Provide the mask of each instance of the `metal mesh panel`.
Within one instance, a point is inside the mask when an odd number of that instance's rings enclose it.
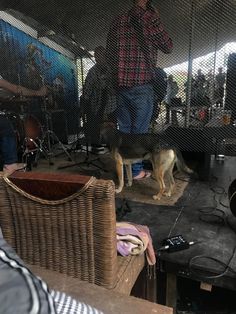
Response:
[[[174,48],[171,54],[165,54],[159,51],[156,66],[164,69],[168,76],[172,76],[178,87],[172,100],[165,96],[162,101],[154,102],[154,107],[159,108],[150,123],[148,132],[162,135],[166,141],[185,151],[217,153],[223,149],[226,155],[235,155],[235,129],[234,124],[235,116],[233,88],[234,72],[234,53],[236,48],[234,42],[233,30],[235,26],[236,7],[234,1],[193,1],[177,0],[175,1],[159,1],[153,4],[159,9],[162,22],[173,41]],[[106,34],[113,22],[111,22],[116,14],[113,10],[107,15],[105,10],[102,14],[102,8],[107,10],[107,5],[100,2],[98,6],[101,25],[96,25],[97,31],[93,39],[85,38],[81,31],[80,35],[91,48],[93,43],[106,44],[107,36],[101,37],[99,42],[97,33],[101,33],[100,28],[104,27]],[[119,7],[113,2],[113,8],[118,8],[122,14],[130,8],[126,3],[126,7]],[[90,31],[96,27],[90,23]],[[87,22],[86,17],[83,17],[83,25]],[[91,15],[94,11],[90,6]],[[135,115],[135,111],[130,114]],[[119,106],[119,100],[116,105]]]
[[[236,9],[235,0],[224,1],[220,0],[167,0],[165,1],[153,1],[153,7],[158,9],[164,28],[172,38],[174,47],[172,53],[167,54],[157,51],[156,66],[164,69],[168,77],[172,77],[178,86],[171,96],[166,95],[160,100],[154,99],[155,114],[148,120],[148,126],[142,127],[138,133],[148,132],[163,136],[164,141],[177,146],[182,150],[216,153],[223,141],[225,154],[235,155],[235,97],[234,92],[236,68],[235,64],[236,42],[234,43]],[[39,32],[43,30],[53,30],[56,36],[46,32],[45,37],[55,42],[72,53],[77,61],[77,75],[73,64],[72,70],[64,75],[68,89],[68,95],[62,106],[67,111],[68,127],[75,133],[80,124],[82,102],[76,101],[77,79],[79,88],[78,95],[83,95],[83,88],[86,81],[88,72],[96,64],[92,56],[95,48],[101,45],[106,48],[109,29],[113,26],[115,17],[128,11],[133,6],[133,1],[86,1],[72,1],[63,3],[51,0],[44,3],[43,7],[39,11],[36,0],[30,4],[9,2],[5,4],[35,19],[37,22],[27,19],[23,20]],[[119,94],[119,89],[114,89],[111,97],[100,92],[104,85],[109,86],[109,94],[115,79],[112,75],[104,79],[107,73],[100,73],[104,82],[95,74],[95,78],[90,88],[91,94],[96,94],[93,103],[95,110],[89,118],[91,125],[89,132],[90,142],[97,137],[98,125],[105,119],[116,119],[115,105],[119,110],[120,102],[119,97],[116,98],[116,106],[114,98]],[[60,55],[60,59],[51,74],[43,73],[44,78],[52,83],[56,77],[61,64],[69,63],[67,57]],[[22,63],[14,59],[14,63],[7,67],[7,71],[14,80],[20,82],[17,73],[22,69]],[[88,97],[84,103],[82,115],[87,106],[91,106],[91,101]],[[51,58],[49,50],[45,50],[44,55],[46,61]],[[2,25],[1,38],[4,47],[4,30]],[[26,38],[23,34],[21,43],[29,44]],[[129,108],[133,120],[137,112]],[[85,51],[93,52],[85,54],[81,47],[86,47]],[[2,69],[6,68],[3,58]],[[23,82],[27,85],[33,82]],[[131,128],[128,133],[133,133]],[[10,48],[14,50],[14,44]]]

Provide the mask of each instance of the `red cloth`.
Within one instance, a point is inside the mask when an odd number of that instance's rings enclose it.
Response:
[[[136,31],[130,21],[130,16],[133,14],[142,26],[146,44],[149,48],[151,64],[156,64],[156,58],[158,49],[165,53],[171,53],[173,45],[172,41],[165,30],[158,14],[152,10],[145,10],[137,5],[127,13],[120,16],[114,20],[108,34],[107,43],[107,59],[112,71],[118,80],[118,86],[123,87],[131,87],[146,84],[150,82],[152,78],[152,74],[150,69],[150,65],[148,65],[139,43]]]
[[[152,242],[152,240],[149,229],[147,226],[143,225],[132,224],[137,228],[138,231],[146,233],[149,239],[149,241],[147,247],[146,255],[149,265],[154,265],[156,262],[156,257]]]

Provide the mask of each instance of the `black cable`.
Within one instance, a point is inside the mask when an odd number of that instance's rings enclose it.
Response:
[[[226,188],[224,188],[220,186],[215,186],[211,185],[211,180],[210,183],[210,190],[214,193],[218,195],[220,195],[220,197],[218,201],[216,200],[216,196],[214,196],[215,201],[220,203],[219,204],[223,207],[228,209],[229,205],[224,203],[222,200],[222,198],[226,198],[227,197],[227,193],[225,189]],[[216,176],[212,175],[212,178],[214,178],[214,181],[218,181],[218,178]]]
[[[198,211],[201,213],[199,217],[200,220],[204,222],[211,223],[218,223],[224,225],[225,225],[225,221],[226,215],[224,211],[218,208],[214,207],[201,207]],[[217,214],[218,213],[222,214],[221,215],[221,216]]]
[[[217,279],[223,277],[228,272],[230,272],[236,275],[236,270],[234,270],[231,266],[230,268],[230,264],[235,255],[236,249],[236,247],[235,246],[232,254],[227,264],[215,258],[205,255],[199,255],[191,258],[188,265],[189,265],[189,269],[194,276],[200,277],[204,279]],[[220,265],[225,267],[224,271],[219,274],[210,276],[207,276],[199,274],[197,271],[193,270],[193,266],[197,266],[192,263],[198,259],[208,259],[213,261],[219,264]]]
[[[183,178],[179,177],[178,177],[175,175],[174,174],[174,179],[179,180],[177,181],[188,182],[189,183],[193,180],[189,179],[190,180],[186,179]]]
[[[198,182],[200,180],[196,177],[198,176],[196,174],[195,177],[191,176],[191,175],[186,179],[176,175],[176,172],[173,176],[175,177],[173,178],[179,181],[185,182],[192,183]]]
[[[223,203],[222,200],[224,198],[228,195],[227,194],[224,187],[217,185],[213,184],[219,180],[216,176],[212,175],[210,181],[209,179],[210,191],[214,192],[213,199],[213,206],[211,207],[200,208],[198,211],[202,213],[199,218],[202,221],[210,223],[215,223],[226,224],[226,215],[224,211],[218,208],[218,204],[225,208],[228,208],[227,204]],[[219,196],[219,199],[217,199],[217,196]],[[218,214],[220,213],[221,215]]]
[[[215,187],[211,186],[210,185],[210,189],[213,193],[221,195],[226,193],[224,188],[220,186],[213,186]]]
[[[224,194],[222,194],[219,200],[219,204],[223,207],[225,208],[229,208],[229,205],[222,202],[222,198],[227,198],[227,194],[225,191]]]

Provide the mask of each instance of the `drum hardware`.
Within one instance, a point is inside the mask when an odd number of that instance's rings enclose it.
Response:
[[[76,162],[76,163],[63,166],[59,166],[58,169],[62,169],[69,168],[76,166],[80,167],[84,171],[83,166],[88,167],[92,166],[94,168],[98,169],[99,175],[100,177],[100,171],[108,172],[104,163],[99,157],[94,159],[90,159],[90,154],[98,154],[94,151],[89,149],[91,143],[94,136],[100,137],[99,133],[101,122],[103,119],[106,101],[103,93],[102,97],[104,105],[100,113],[97,117],[97,119],[94,119],[94,116],[91,120],[89,113],[82,115],[80,111],[82,123],[82,127],[77,135],[77,139],[73,145],[76,150],[79,146],[81,151],[84,150],[86,155],[84,160],[80,162]],[[83,147],[83,142],[85,145],[85,150]],[[86,108],[85,104],[81,105]],[[81,97],[81,101],[85,101],[82,99]],[[99,138],[98,141],[99,143]]]
[[[72,159],[66,148],[58,138],[56,134],[51,130],[51,118],[50,113],[47,109],[46,99],[44,99],[42,111],[45,116],[45,129],[41,124],[37,118],[33,114],[28,114],[22,107],[19,114],[13,111],[5,110],[1,110],[0,114],[5,116],[11,123],[15,132],[17,145],[18,153],[23,162],[27,163],[28,170],[32,169],[32,163],[35,167],[37,165],[39,158],[41,154],[48,160],[50,165],[53,165],[52,158],[55,154],[53,152],[53,146],[56,142],[61,149],[65,152],[71,162]],[[16,99],[17,103],[22,104],[27,103],[25,99]],[[3,103],[8,103],[8,102],[12,104],[12,100]]]
[[[37,166],[39,155],[39,153],[42,153],[47,160],[47,155],[46,151],[42,148],[41,140],[39,138],[37,139],[33,139],[25,136],[23,144],[24,149],[22,157],[22,159],[27,165],[27,170],[32,170],[32,165],[35,166]],[[29,148],[29,146],[34,146],[31,148]]]
[[[38,119],[31,114],[19,114],[11,112],[6,113],[7,119],[10,120],[14,130],[16,138],[18,153],[19,156],[22,160],[22,162],[27,163],[27,170],[31,169],[31,161],[29,164],[29,160],[34,160],[30,157],[36,153],[39,148],[40,138],[42,131],[42,127]]]
[[[58,137],[52,129],[52,120],[51,113],[47,108],[47,99],[48,98],[44,97],[42,103],[42,111],[44,115],[45,120],[45,124],[44,129],[42,133],[42,136],[38,139],[39,143],[35,142],[34,139],[29,138],[29,139],[36,147],[35,152],[36,150],[36,154],[34,164],[37,165],[41,152],[47,160],[48,158],[49,165],[53,165],[52,158],[56,156],[54,152],[54,145],[57,144],[60,149],[62,149],[67,156],[69,161],[72,161],[72,158],[67,149],[59,139]],[[32,150],[28,152],[28,153],[32,153]]]

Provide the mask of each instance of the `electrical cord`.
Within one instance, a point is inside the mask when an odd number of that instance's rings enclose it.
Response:
[[[192,181],[187,179],[186,179],[175,176],[174,175],[174,179],[179,181],[184,182],[190,183]]]
[[[216,223],[224,225],[226,224],[226,215],[224,211],[218,208],[214,207],[201,207],[198,211],[201,213],[199,217],[200,220],[204,222],[211,223]],[[220,215],[216,214],[218,213],[222,215]]]
[[[175,221],[171,227],[169,231],[168,238],[169,238],[176,225],[177,224],[180,217],[181,216],[184,209],[184,206],[182,206],[175,220]]]
[[[220,198],[219,203],[222,207],[226,208],[230,207],[228,205],[223,203],[221,199]]]
[[[210,189],[213,193],[217,194],[221,194],[220,195],[225,193],[225,189],[223,187],[219,186],[213,186],[215,187],[211,186],[210,185]]]
[[[227,264],[215,258],[205,255],[198,255],[191,258],[188,265],[190,270],[192,274],[198,277],[205,279],[217,279],[222,277],[228,273],[229,272],[234,273],[232,274],[236,275],[236,272],[230,265],[235,255],[236,249],[236,247],[235,246],[232,254]],[[196,264],[194,265],[194,261],[198,260],[199,259],[207,259],[217,263],[220,265],[225,267],[224,271],[219,274],[210,276],[204,276],[198,273],[197,271],[193,270],[193,267],[195,266],[196,269]]]
[[[187,177],[187,178],[176,175],[176,173],[172,176],[174,176],[174,179],[180,181],[190,183],[194,183],[199,181],[198,179],[190,175],[190,177]]]
[[[209,188],[210,185],[210,191],[214,193],[213,198],[213,206],[206,207],[202,207],[198,209],[200,213],[199,219],[204,222],[210,223],[214,223],[223,225],[227,225],[227,221],[225,212],[222,209],[218,208],[218,204],[225,208],[228,208],[228,206],[222,202],[222,199],[226,197],[228,195],[227,194],[224,187],[215,184],[218,180],[217,176],[212,175],[210,181],[209,179],[209,184],[207,187]]]
[[[236,275],[236,271],[230,265],[235,255],[236,247],[234,247],[233,252],[227,264],[213,257],[205,255],[198,255],[191,258],[189,262],[189,269],[192,274],[201,278],[206,279],[216,279],[220,278],[224,276],[229,272],[230,272]],[[210,190],[214,193],[213,200],[214,205],[210,207],[203,207],[199,209],[200,214],[199,219],[202,221],[210,223],[218,223],[230,226],[228,219],[228,217],[224,211],[224,210],[217,208],[218,202],[223,208],[228,208],[228,206],[222,202],[222,198],[226,196],[227,194],[224,188],[220,186],[210,186]],[[195,265],[196,260],[200,260],[201,259],[210,260],[224,267],[224,270],[220,273],[216,275],[209,276],[201,275],[200,273],[193,269],[194,265],[196,269],[196,263]],[[217,181],[217,177],[214,177],[215,181]],[[217,196],[220,196],[219,200],[217,200]]]

